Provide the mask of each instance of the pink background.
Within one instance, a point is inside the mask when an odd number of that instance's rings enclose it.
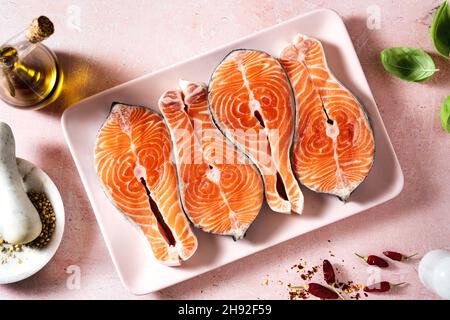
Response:
[[[52,106],[40,112],[18,111],[0,102],[0,120],[11,124],[17,140],[17,155],[37,164],[49,174],[61,191],[66,209],[66,231],[60,248],[53,260],[38,274],[20,283],[0,287],[0,299],[33,298],[49,299],[60,298],[89,299],[93,298],[194,299],[256,298],[288,299],[287,283],[302,284],[302,280],[290,267],[302,258],[311,266],[320,263],[320,258],[327,258],[343,270],[341,279],[365,284],[370,275],[367,268],[353,253],[380,253],[388,248],[407,253],[419,252],[421,256],[429,250],[450,247],[450,184],[447,176],[450,171],[450,136],[441,129],[439,117],[440,104],[450,92],[450,63],[434,53],[428,32],[432,11],[442,0],[370,0],[328,0],[230,1],[226,0],[194,1],[129,1],[26,1],[0,0],[1,42],[25,28],[34,17],[45,13],[56,23],[56,33],[47,43],[57,54],[65,71],[65,92]],[[61,112],[81,99],[113,86],[188,58],[311,10],[324,7],[334,9],[344,18],[405,174],[405,187],[399,197],[388,203],[351,218],[300,237],[201,276],[153,294],[137,297],[127,292],[121,285],[110,258],[68,149],[65,144],[60,123]],[[410,84],[394,78],[384,72],[378,58],[380,50],[392,46],[406,46],[421,47],[432,55],[440,71],[432,80],[423,84]],[[410,285],[385,295],[370,295],[370,298],[409,299],[431,299],[437,297],[425,289],[417,279],[418,259],[405,263],[392,263],[391,269],[381,272],[381,278],[394,282],[407,281]],[[72,265],[79,266],[81,271],[81,288],[69,289],[66,268]],[[381,22],[380,30],[367,28],[367,20],[374,10],[380,12]],[[261,283],[268,278],[268,285]]]

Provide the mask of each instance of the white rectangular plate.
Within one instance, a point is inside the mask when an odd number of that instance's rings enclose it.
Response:
[[[318,10],[275,26],[200,56],[139,78],[103,92],[78,103],[63,114],[62,121],[65,136],[108,248],[125,288],[136,294],[149,293],[193,277],[254,253],[355,214],[385,202],[399,194],[403,186],[403,175],[365,76],[343,21],[335,12],[328,10]],[[103,193],[95,172],[93,157],[93,151],[97,133],[108,114],[113,101],[146,106],[157,111],[158,98],[167,89],[176,87],[179,78],[207,83],[214,69],[229,51],[238,48],[260,49],[276,56],[286,44],[299,32],[319,39],[323,42],[331,70],[366,106],[374,128],[376,143],[376,155],[375,164],[367,179],[352,195],[349,202],[345,204],[330,196],[315,194],[303,188],[305,196],[305,208],[303,216],[272,213],[265,205],[243,241],[234,242],[230,237],[215,236],[196,230],[199,241],[199,248],[195,255],[180,267],[169,267],[161,265],[154,259],[149,245],[139,229],[120,214]]]

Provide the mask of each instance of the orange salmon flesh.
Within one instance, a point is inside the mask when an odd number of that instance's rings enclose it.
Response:
[[[144,107],[131,106],[122,104],[115,104],[98,135],[94,153],[96,171],[105,192],[108,197],[121,212],[139,226],[150,244],[154,255],[157,260],[168,265],[180,265],[180,260],[187,260],[194,254],[197,248],[197,241],[183,212],[179,199],[176,169],[171,159],[171,153],[172,145],[169,133],[161,117]]]
[[[181,90],[176,89],[165,92],[160,99],[159,106],[167,124],[173,140],[182,202],[186,213],[194,225],[207,232],[223,235],[229,235],[236,239],[243,238],[247,230],[258,214],[261,208],[263,199],[263,186],[261,178],[257,170],[216,128],[210,118],[207,102],[207,88],[204,84],[180,80]]]
[[[288,45],[280,55],[280,61],[287,72],[295,92],[297,113],[296,120],[296,133],[292,155],[292,159],[295,175],[303,185],[317,192],[332,194],[345,201],[367,176],[372,166],[374,160],[375,142],[373,133],[367,116],[362,105],[358,101],[331,73],[327,65],[325,54],[321,42],[298,34],[293,44]]]
[[[233,51],[226,57],[213,73],[209,88],[209,107],[216,124],[225,135],[256,164],[264,180],[266,201],[273,211],[285,213],[301,213],[303,209],[303,195],[297,182],[292,169],[290,159],[290,150],[293,139],[294,128],[295,104],[291,87],[285,72],[278,61],[266,53],[259,51],[242,49]]]

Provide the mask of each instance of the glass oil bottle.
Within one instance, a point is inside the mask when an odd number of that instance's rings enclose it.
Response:
[[[61,90],[63,79],[63,74],[55,54],[40,42],[49,37],[54,31],[54,25],[45,15],[33,20],[29,28],[9,40],[4,44],[0,46],[0,98],[8,104],[14,107],[27,110],[36,110],[44,107],[55,101]]]

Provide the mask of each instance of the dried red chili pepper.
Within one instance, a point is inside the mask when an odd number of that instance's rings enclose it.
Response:
[[[393,260],[398,261],[404,261],[409,259],[417,255],[417,253],[416,253],[412,255],[407,256],[397,252],[391,251],[384,251],[383,254],[387,257]]]
[[[315,283],[311,283],[305,286],[305,290],[311,294],[321,299],[330,300],[335,300],[340,298],[337,292],[333,291],[333,290],[319,284]]]
[[[387,261],[380,257],[373,255],[366,256],[362,256],[358,254],[355,253],[355,255],[356,255],[365,261],[370,265],[374,265],[379,267],[382,268],[387,268],[389,265]]]
[[[325,280],[327,284],[331,285],[335,283],[336,279],[335,277],[335,273],[332,265],[329,261],[325,259],[323,262],[323,268],[324,280]]]
[[[371,293],[378,292],[387,292],[396,287],[405,284],[405,282],[400,283],[396,284],[392,284],[387,281],[383,281],[379,283],[364,287],[363,291]]]

